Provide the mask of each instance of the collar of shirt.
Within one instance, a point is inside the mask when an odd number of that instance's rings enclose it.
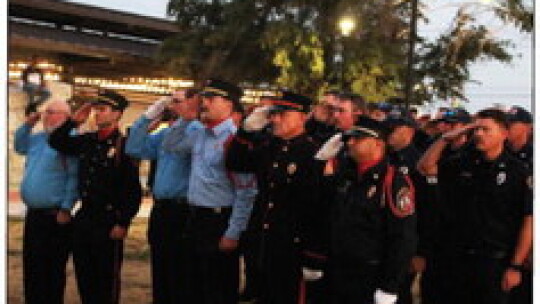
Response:
[[[117,126],[112,127],[98,130],[97,134],[98,136],[98,140],[104,140],[114,135],[119,132]]]
[[[382,162],[382,157],[381,159],[370,161],[359,163],[357,167],[358,172],[360,176],[362,176],[369,171],[371,171],[369,170]]]
[[[505,164],[509,156],[509,152],[506,147],[502,152],[497,158],[493,160],[486,160],[482,154],[477,155],[475,161],[474,159],[474,163],[478,166],[484,166],[487,168],[494,168],[503,169],[507,166]]]
[[[233,122],[232,118],[229,118],[225,120],[212,127],[210,127],[207,123],[207,130],[212,134],[215,136],[219,136],[224,133],[227,132],[235,133],[237,128],[236,127]]]

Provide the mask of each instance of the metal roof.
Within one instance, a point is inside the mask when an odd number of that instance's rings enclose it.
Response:
[[[11,17],[25,18],[53,23],[97,30],[102,30],[127,35],[133,35],[146,38],[162,40],[174,34],[180,32],[175,23],[164,19],[150,17],[107,9],[89,5],[57,0],[9,0],[8,5],[9,11],[8,15]]]

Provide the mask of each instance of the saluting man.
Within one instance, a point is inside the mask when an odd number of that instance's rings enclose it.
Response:
[[[496,109],[486,109],[477,113],[474,122],[462,128],[446,133],[429,148],[420,160],[418,167],[421,173],[428,176],[437,176],[440,188],[441,220],[441,230],[445,230],[443,243],[446,256],[441,271],[445,278],[441,286],[443,295],[441,303],[507,303],[509,292],[521,284],[525,259],[529,254],[532,244],[532,177],[529,170],[505,148],[505,141],[508,135],[508,121],[505,113]],[[440,162],[442,152],[449,143],[461,135],[473,131],[474,149],[464,151]]]
[[[272,106],[256,109],[245,121],[242,128],[234,139],[228,152],[228,166],[233,170],[257,172],[260,192],[259,200],[260,204],[252,218],[258,222],[254,224],[257,228],[261,238],[261,297],[259,302],[268,304],[305,303],[306,297],[310,297],[312,301],[327,303],[328,290],[324,288],[327,281],[326,265],[329,233],[329,218],[328,209],[320,194],[324,163],[313,159],[319,146],[312,137],[306,134],[305,125],[311,102],[309,98],[292,92],[284,91],[273,98]],[[259,134],[270,122],[272,134],[263,135]]]
[[[181,235],[184,229],[189,211],[187,200],[188,183],[190,172],[190,156],[182,156],[163,150],[169,141],[175,141],[174,136],[170,136],[171,132],[179,128],[185,128],[188,133],[202,128],[202,124],[196,119],[199,113],[200,100],[194,89],[184,91],[177,91],[170,97],[164,97],[155,102],[132,126],[126,145],[126,152],[134,157],[144,159],[157,160],[157,165],[155,177],[152,187],[155,201],[149,218],[148,237],[151,252],[153,303],[158,304],[178,303],[178,277],[182,272],[177,260],[181,253],[180,246]],[[180,117],[171,127],[165,128],[154,134],[149,134],[148,128],[152,121],[159,117],[167,107]]]
[[[182,253],[178,258],[184,272],[178,274],[181,303],[234,304],[238,303],[239,261],[238,241],[246,227],[257,190],[255,177],[251,174],[238,174],[226,171],[224,156],[227,145],[238,129],[233,122],[232,115],[235,104],[239,105],[243,90],[233,84],[219,80],[209,80],[201,92],[202,99],[201,118],[206,127],[187,133],[185,128],[172,129],[169,136],[177,139],[164,147],[165,151],[191,156],[191,170],[187,195],[190,212],[182,235],[181,246]]]
[[[407,176],[390,164],[386,152],[386,130],[381,123],[369,118],[363,118],[351,129],[343,133],[341,140],[347,144],[350,156],[354,161],[355,170],[354,174],[339,175],[336,181],[337,196],[334,202],[334,217],[332,221],[331,254],[333,298],[332,303],[340,304],[359,303],[392,304],[397,302],[399,287],[403,282],[417,244],[414,188]]]
[[[66,266],[71,248],[71,209],[78,197],[77,180],[78,160],[74,157],[69,157],[51,148],[47,142],[50,133],[67,119],[70,114],[70,107],[65,101],[55,100],[47,103],[43,113],[34,112],[28,115],[26,121],[15,133],[14,146],[17,153],[26,156],[25,169],[20,189],[23,202],[27,208],[24,230],[23,243],[23,274],[25,303],[30,304],[44,303],[49,304],[60,304],[64,302],[64,294],[66,279]],[[33,128],[38,121],[42,117],[44,131],[31,133]]]
[[[138,211],[141,201],[141,189],[136,162],[125,154],[124,148],[125,138],[118,129],[118,123],[128,103],[124,97],[112,91],[104,91],[99,94],[91,104],[83,105],[76,114],[53,132],[49,138],[49,145],[63,153],[79,157],[79,187],[82,204],[74,219],[73,257],[77,282],[82,303],[118,303],[120,290],[120,271],[123,255],[123,243],[132,219]],[[84,134],[73,134],[74,128],[86,121],[93,107],[98,131]]]

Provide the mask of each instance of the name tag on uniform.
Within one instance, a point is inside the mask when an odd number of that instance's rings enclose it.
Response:
[[[113,158],[115,156],[116,152],[116,148],[114,147],[110,147],[110,148],[107,153],[107,157],[109,158]]]
[[[375,185],[372,186],[368,189],[367,196],[368,199],[372,198],[376,192],[377,189]]]
[[[499,172],[497,176],[497,185],[502,185],[506,180],[506,173],[504,172]]]

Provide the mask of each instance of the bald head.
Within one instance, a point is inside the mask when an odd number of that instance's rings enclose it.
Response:
[[[67,102],[62,100],[53,100],[48,102],[43,106],[44,110],[42,115],[43,126],[46,132],[50,132],[62,124],[69,116],[71,112],[71,109]]]

